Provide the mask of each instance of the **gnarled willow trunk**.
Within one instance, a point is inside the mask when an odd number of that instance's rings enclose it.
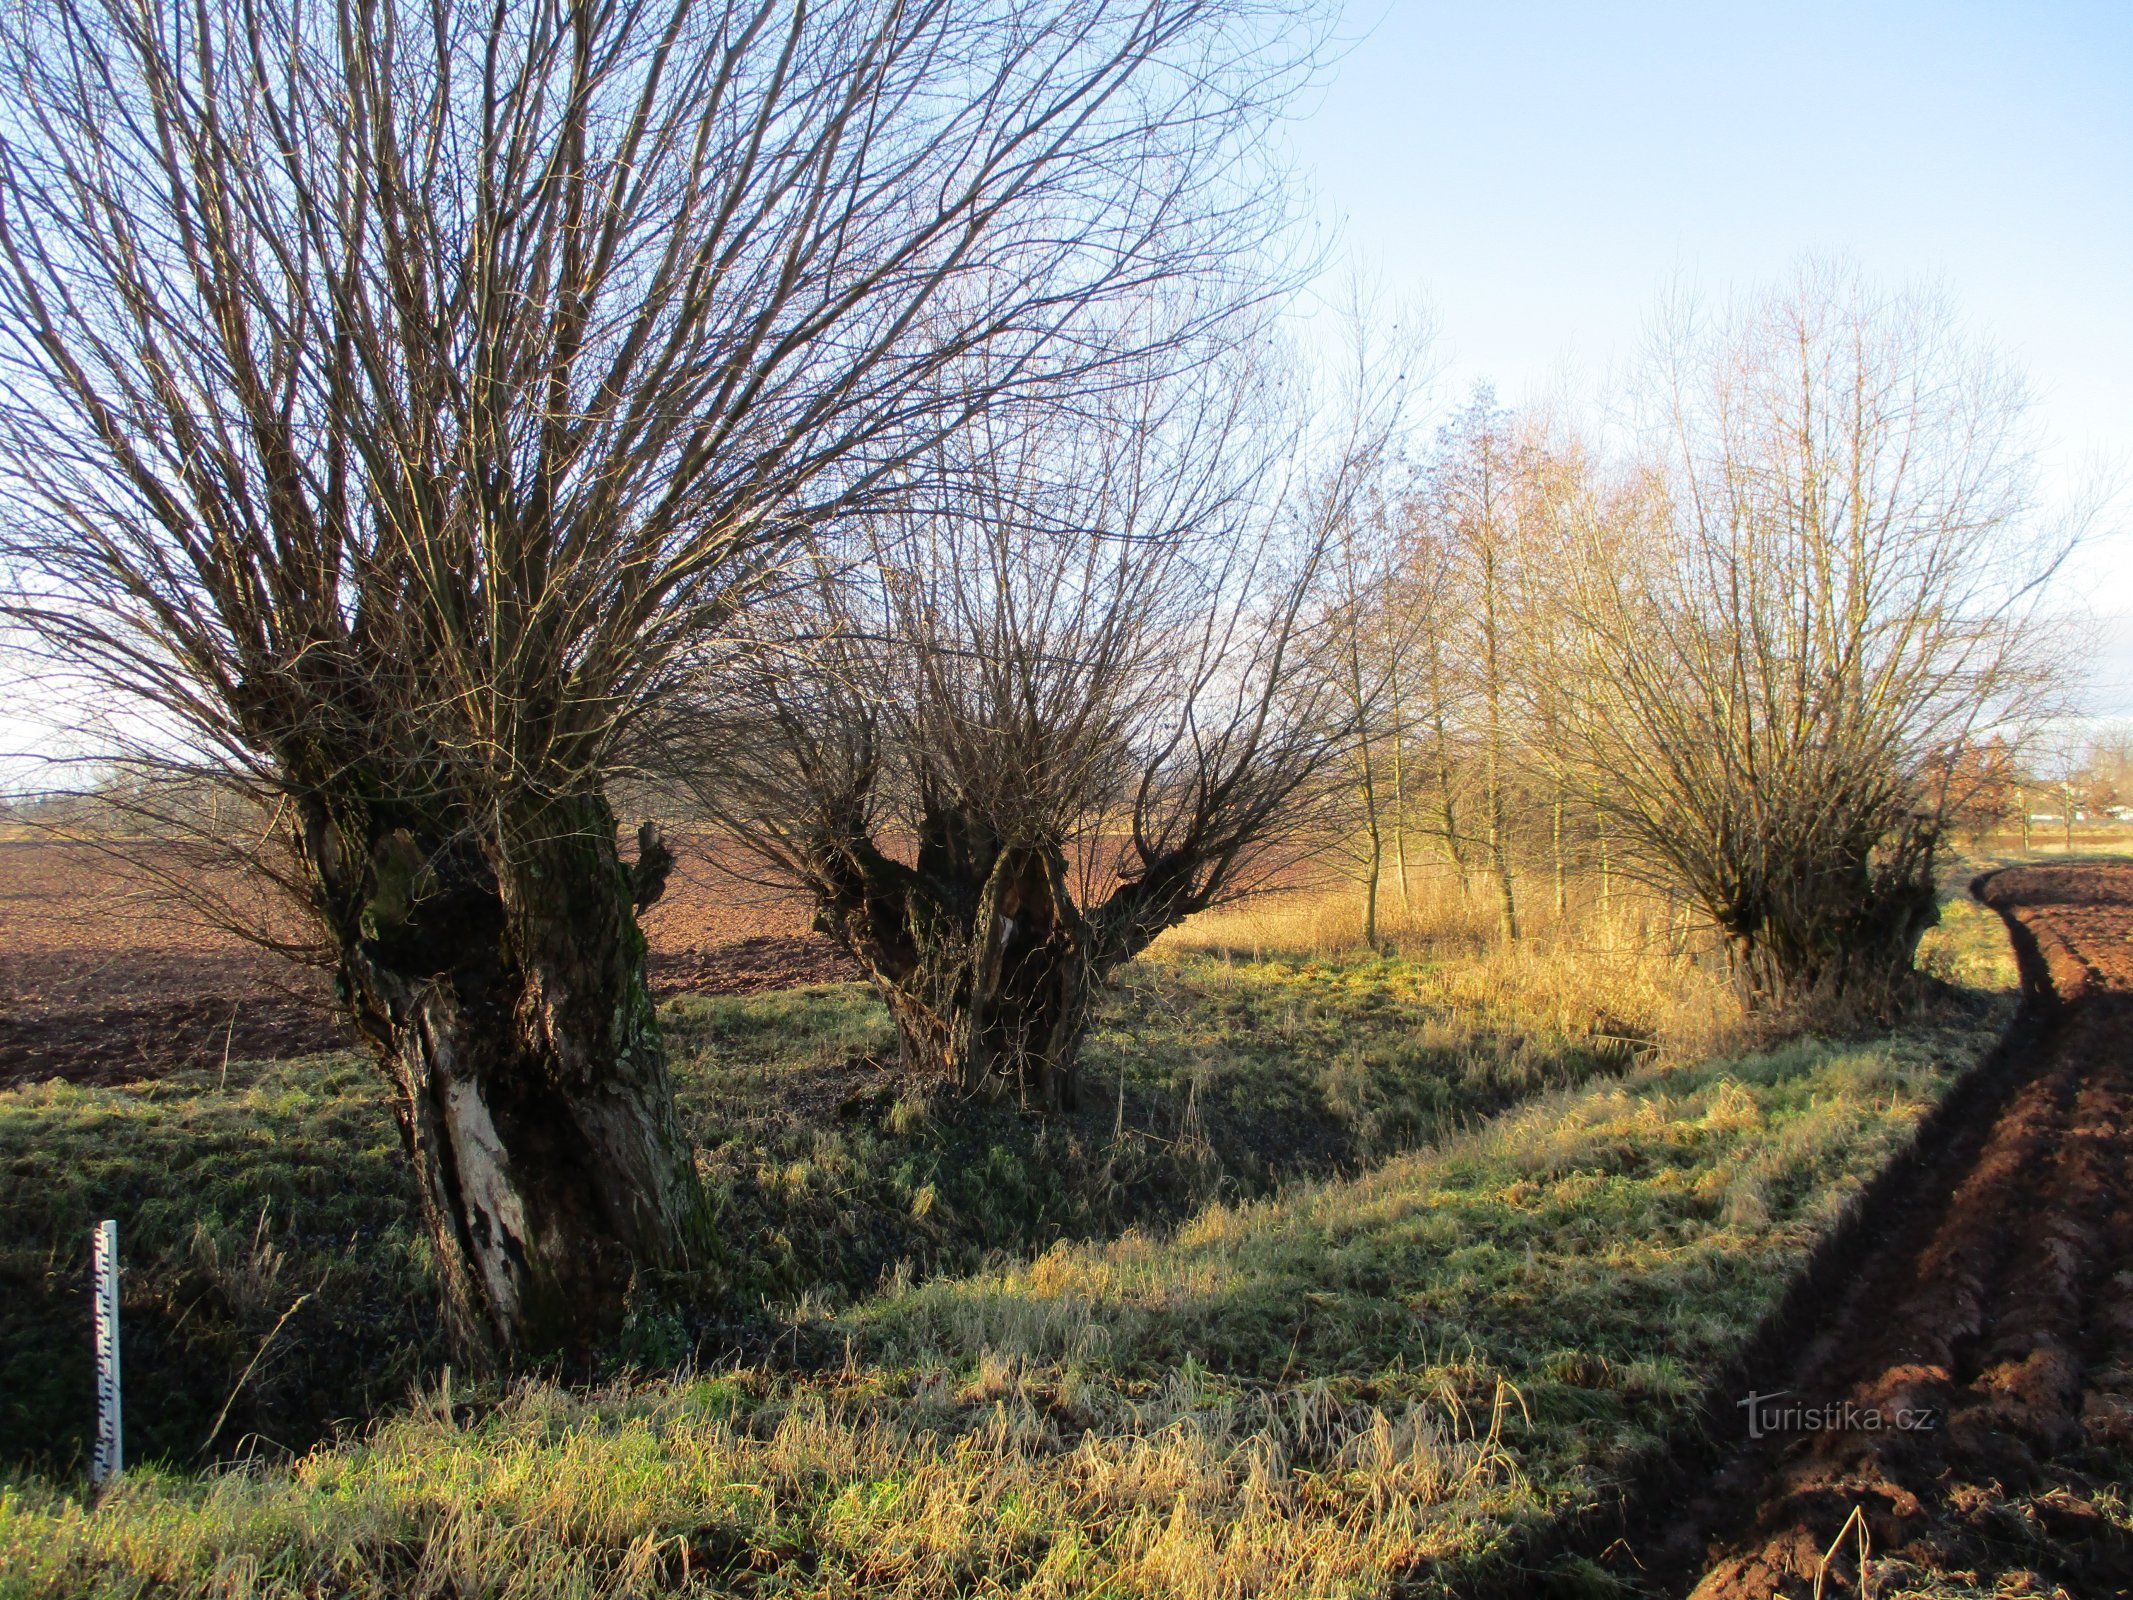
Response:
[[[1097,974],[1089,927],[1068,891],[1065,855],[1056,841],[1003,841],[979,823],[954,812],[934,812],[919,842],[914,866],[895,860],[865,840],[849,841],[824,865],[817,880],[818,924],[858,959],[892,1012],[906,1065],[946,1076],[972,1094],[1014,1093],[1043,1109],[1072,1109],[1077,1098],[1077,1063]]]
[[[671,857],[647,829],[634,873],[619,856],[609,808],[595,795],[550,803],[509,823],[505,837],[479,840],[406,807],[310,804],[303,808],[302,841],[322,913],[338,944],[340,994],[392,1081],[400,1130],[415,1171],[454,1341],[469,1358],[558,1360],[574,1368],[621,1328],[626,1296],[640,1270],[684,1267],[711,1242],[691,1149],[679,1126],[648,988],[635,911],[655,895]]]
[[[1804,850],[1778,856],[1781,868],[1736,881],[1714,911],[1731,953],[1736,983],[1746,1004],[1755,1010],[1834,1002],[1885,1011],[1913,972],[1918,942],[1939,917],[1935,873],[1939,827],[1930,818],[1907,818],[1886,839],[1811,852]]]

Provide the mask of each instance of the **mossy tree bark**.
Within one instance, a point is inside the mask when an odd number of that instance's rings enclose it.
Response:
[[[1096,1001],[1107,978],[1167,928],[1211,904],[1226,881],[1228,862],[1212,860],[1197,840],[1178,849],[1145,851],[1134,872],[1085,910],[1071,893],[1068,857],[1061,840],[1004,838],[961,810],[933,806],[909,864],[885,853],[871,838],[856,833],[814,856],[806,877],[819,905],[816,923],[859,961],[895,1019],[903,1061],[912,1070],[944,1076],[969,1094],[1014,1096],[1047,1112],[1075,1109],[1079,1100],[1079,1059]]]
[[[645,945],[634,914],[656,896],[672,858],[647,828],[634,868],[621,858],[608,805],[595,794],[554,801],[524,813],[489,841],[415,806],[312,801],[301,807],[300,841],[322,918],[335,935],[339,993],[386,1072],[436,1258],[448,1325],[465,1358],[555,1361],[577,1370],[620,1329],[627,1296],[641,1271],[684,1268],[711,1243],[690,1146],[679,1125],[645,973]]]

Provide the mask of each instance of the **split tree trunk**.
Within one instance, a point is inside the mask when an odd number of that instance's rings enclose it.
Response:
[[[464,1359],[556,1361],[576,1370],[621,1329],[628,1294],[640,1271],[682,1268],[706,1255],[712,1240],[691,1151],[679,1124],[649,992],[635,910],[655,896],[670,858],[647,828],[635,873],[620,858],[607,805],[596,797],[552,804],[510,826],[510,838],[475,843],[466,833],[368,807],[338,815],[321,801],[304,807],[303,840],[321,909],[339,944],[339,992],[386,1069],[436,1257],[448,1324]]]
[[[1164,930],[1213,904],[1236,861],[1237,839],[1208,829],[1185,829],[1181,838],[1158,847],[1135,835],[1136,860],[1096,905],[1083,910],[1072,895],[1063,839],[1043,832],[997,830],[981,816],[936,793],[923,803],[909,863],[878,846],[858,807],[838,808],[785,863],[807,884],[816,899],[815,925],[856,958],[891,1011],[906,1066],[947,1078],[972,1095],[1013,1094],[1039,1110],[1072,1110],[1079,1099],[1078,1060],[1100,988],[1110,973],[1145,950]]]
[[[1089,1021],[1095,974],[1089,927],[1068,891],[1065,852],[1054,842],[1007,841],[959,814],[936,812],[921,835],[913,866],[892,858],[865,839],[848,840],[817,866],[818,925],[857,958],[890,1010],[907,1068],[948,1078],[969,1094],[1010,1094],[1047,1111],[1072,1109],[1078,1101],[1078,1055]]]

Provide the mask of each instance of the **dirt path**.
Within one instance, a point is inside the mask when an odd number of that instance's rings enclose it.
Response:
[[[1863,1252],[1825,1318],[1785,1370],[1756,1375],[1758,1439],[1743,1440],[1664,1535],[1637,1552],[1644,1582],[1701,1600],[1780,1596],[2099,1597],[2133,1595],[2133,1009],[2133,864],[2077,864],[2005,870],[1980,881],[1980,896],[2009,920],[2033,1008],[2024,1041],[2001,1057],[1905,1192],[1869,1218]]]

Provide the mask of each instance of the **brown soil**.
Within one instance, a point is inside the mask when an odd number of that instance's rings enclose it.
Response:
[[[0,842],[0,1089],[59,1076],[77,1083],[114,1084],[158,1077],[176,1070],[214,1068],[224,1060],[274,1060],[346,1046],[327,975],[210,925],[159,882],[154,868],[92,843]],[[807,907],[794,896],[747,883],[686,846],[665,895],[645,916],[654,994],[739,993],[854,978],[858,972],[828,940],[807,931]]]
[[[1860,1526],[1866,1537],[1865,1592],[1880,1595],[2126,1596],[2133,1593],[2133,1549],[2126,1497],[2133,1429],[2133,864],[2092,863],[2004,870],[1980,881],[1979,894],[2009,921],[2032,1002],[2031,1032],[1985,1070],[1992,1076],[1904,1191],[1864,1218],[1864,1246],[1827,1315],[1781,1369],[1751,1376],[1774,1407],[1854,1407],[1847,1427],[1779,1422],[1761,1441],[1743,1441],[1669,1529],[1638,1551],[1645,1581],[1704,1600],[1861,1594]]]
[[[745,994],[817,984],[859,980],[863,972],[851,958],[827,939],[816,935],[755,936],[724,944],[667,951],[653,950],[649,964],[654,996],[662,999],[675,994]]]

